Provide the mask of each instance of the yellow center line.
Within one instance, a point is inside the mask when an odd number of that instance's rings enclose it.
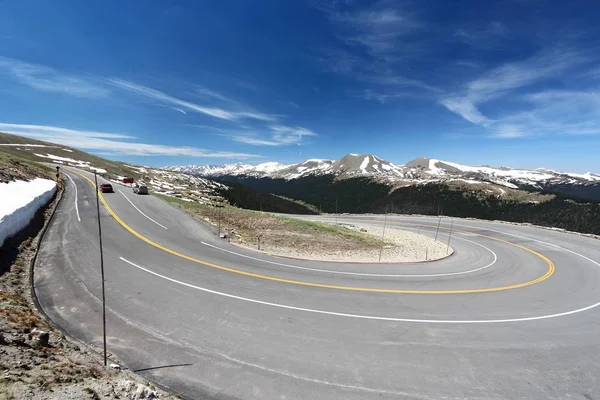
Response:
[[[531,253],[541,258],[547,263],[549,268],[545,274],[533,280],[517,284],[505,286],[497,287],[474,289],[442,290],[417,290],[395,289],[387,289],[356,287],[325,284],[293,280],[281,278],[249,272],[212,263],[183,254],[168,248],[147,238],[133,229],[122,220],[110,207],[105,200],[101,192],[97,192],[104,206],[117,222],[133,235],[154,247],[181,258],[206,266],[221,270],[251,277],[284,283],[321,288],[367,292],[409,294],[466,294],[496,292],[510,290],[530,286],[541,282],[549,278],[555,272],[555,267],[552,261],[543,255],[529,248],[501,239],[481,234],[466,231],[462,231],[501,242],[521,249]],[[90,182],[93,187],[97,190],[96,186],[92,180],[86,176],[76,171],[71,171]]]

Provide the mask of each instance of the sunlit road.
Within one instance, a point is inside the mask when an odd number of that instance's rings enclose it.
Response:
[[[278,258],[239,248],[217,238],[215,231],[154,196],[137,196],[128,188],[113,183],[115,193],[102,195],[111,211],[101,204],[106,280],[108,349],[134,371],[190,399],[505,399],[527,398],[550,399],[591,399],[600,397],[600,240],[525,226],[455,219],[451,245],[456,251],[451,257],[436,262],[400,265],[325,263]],[[102,340],[101,295],[95,193],[87,172],[64,168],[71,179],[42,244],[35,270],[35,290],[45,312],[72,336],[101,347]],[[438,218],[388,217],[389,225],[433,236]],[[340,216],[338,221],[382,225],[383,216]],[[449,220],[442,219],[440,240],[447,240]],[[301,218],[332,220],[330,216]]]

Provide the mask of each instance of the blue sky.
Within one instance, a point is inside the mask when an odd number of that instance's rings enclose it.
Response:
[[[0,2],[0,130],[75,146],[109,158],[149,165],[213,164],[227,162],[296,162],[309,158],[338,158],[347,153],[372,153],[398,164],[423,155],[468,164],[506,165],[528,168],[545,167],[573,172],[600,172],[600,27],[595,16],[600,15],[600,3],[589,1],[508,0],[502,1],[277,1],[156,1],[132,2],[24,1]]]

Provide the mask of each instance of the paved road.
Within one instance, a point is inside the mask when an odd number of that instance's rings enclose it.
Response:
[[[242,249],[216,238],[215,231],[155,197],[134,195],[130,189],[115,184],[116,193],[103,196],[111,211],[101,205],[106,275],[108,348],[128,366],[144,376],[191,399],[565,399],[600,399],[600,241],[587,237],[524,226],[455,219],[451,242],[456,254],[437,262],[407,265],[323,263],[272,257]],[[35,271],[35,289],[45,312],[71,335],[101,347],[101,298],[95,193],[88,173],[65,169],[70,178],[63,199],[43,241]],[[434,235],[437,218],[388,217],[389,225]],[[384,221],[378,216],[340,216],[339,221],[379,225]],[[441,220],[440,240],[447,240],[450,220]],[[308,218],[330,220],[331,216]]]

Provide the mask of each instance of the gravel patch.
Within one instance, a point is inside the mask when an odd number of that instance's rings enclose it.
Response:
[[[378,262],[381,250],[381,262],[414,262],[438,260],[450,255],[454,252],[453,248],[448,246],[446,242],[436,241],[431,237],[408,231],[392,228],[386,228],[383,249],[337,249],[333,245],[331,249],[279,246],[268,242],[261,244],[261,250],[279,256],[298,258],[322,261],[353,262]],[[348,229],[359,231],[380,241],[383,233],[383,227],[360,225],[343,225]]]

